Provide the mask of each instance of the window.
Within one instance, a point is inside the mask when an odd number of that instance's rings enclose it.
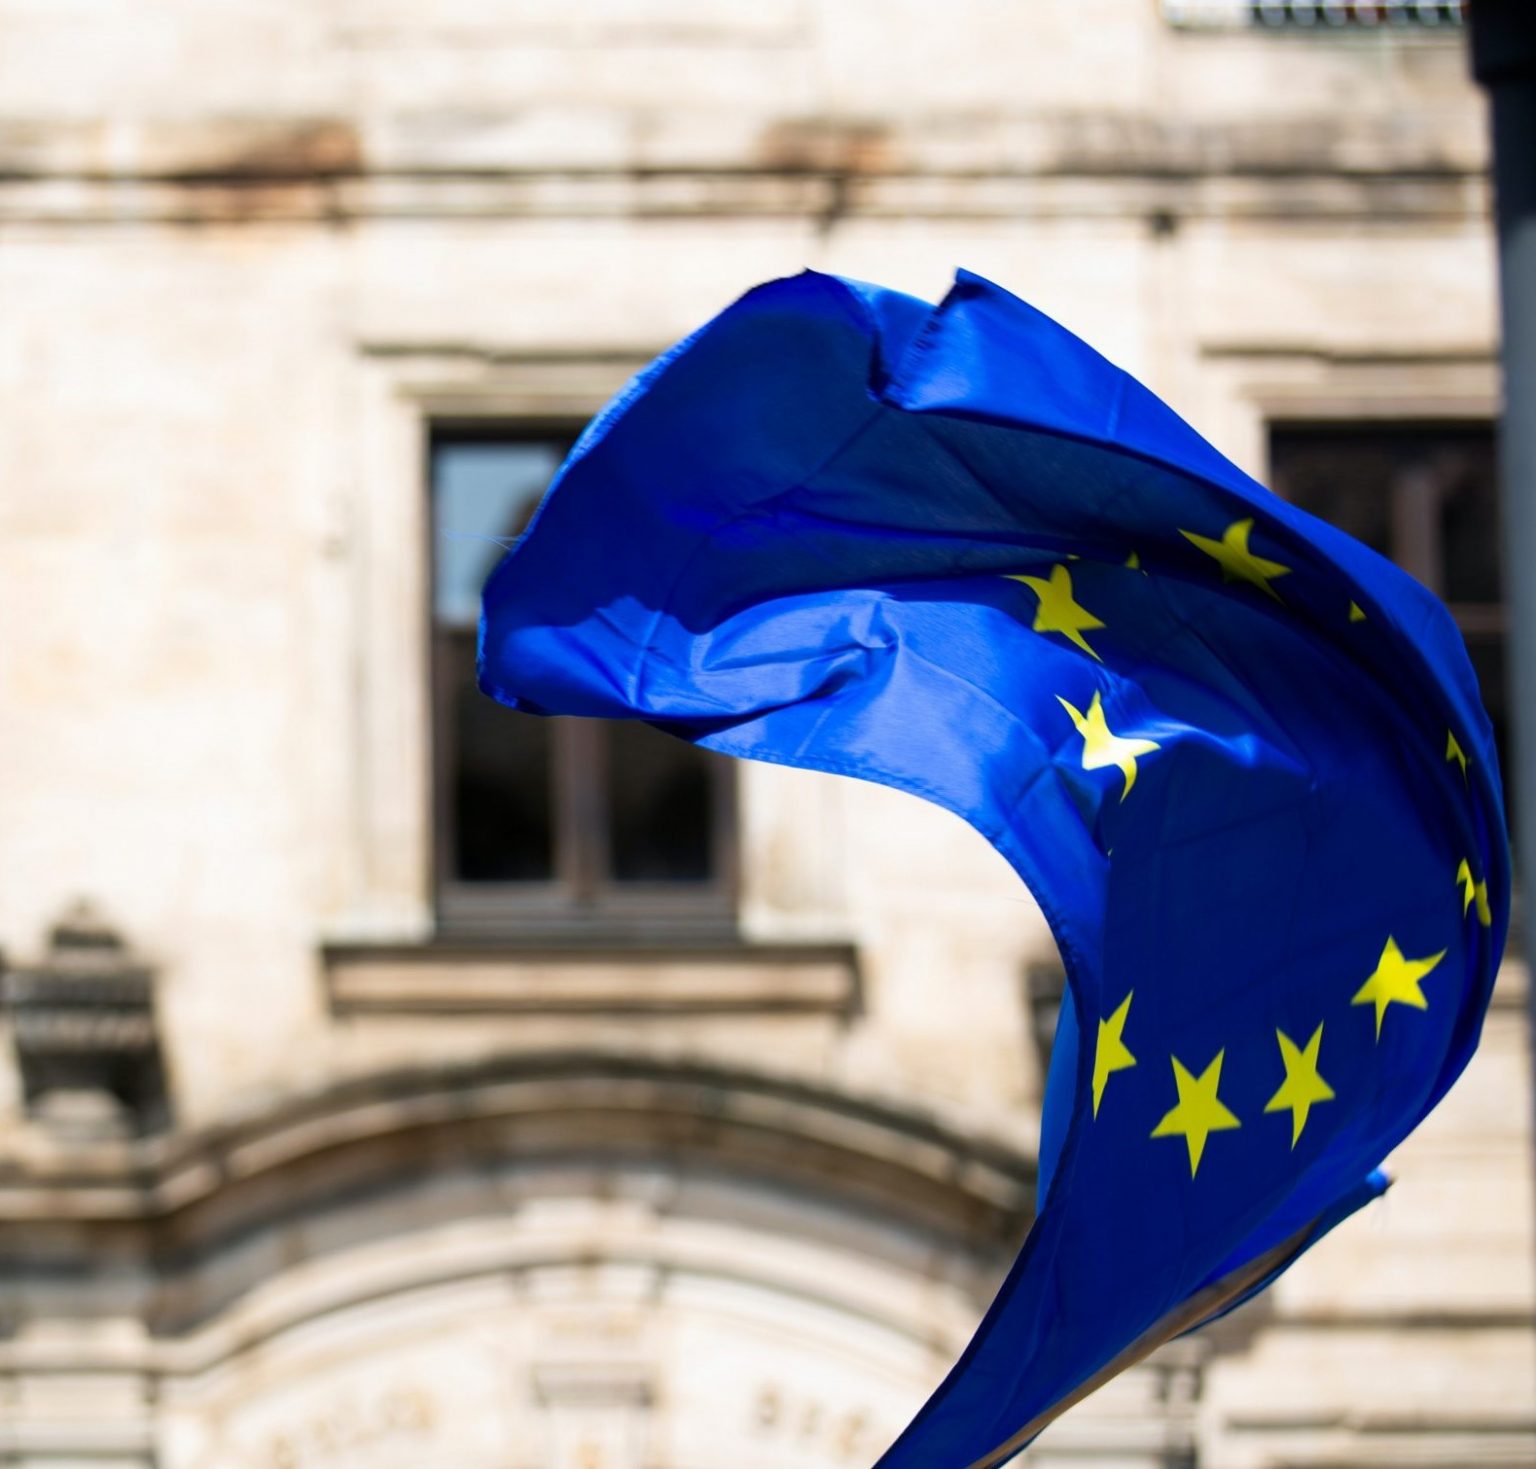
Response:
[[[1341,528],[1399,564],[1445,600],[1464,637],[1494,727],[1507,791],[1512,769],[1508,756],[1508,711],[1504,664],[1506,622],[1501,584],[1497,471],[1493,428],[1485,425],[1293,425],[1272,426],[1270,448],[1273,487],[1285,498]]]
[[[733,893],[734,795],[731,762],[637,722],[542,718],[509,710],[479,693],[475,683],[475,643],[481,586],[503,551],[523,529],[574,438],[573,430],[516,431],[443,427],[431,439],[435,865],[438,911],[444,927],[543,932],[558,928],[603,935],[656,926],[718,932],[729,926]]]

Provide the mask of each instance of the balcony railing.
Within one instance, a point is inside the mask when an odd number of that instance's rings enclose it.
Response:
[[[1251,28],[1294,31],[1317,30],[1359,31],[1375,29],[1454,32],[1464,26],[1469,0],[1162,0],[1163,15],[1170,24],[1183,28]]]

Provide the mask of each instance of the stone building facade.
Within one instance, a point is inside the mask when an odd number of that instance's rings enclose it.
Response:
[[[1062,979],[1042,918],[1002,861],[954,819],[892,792],[776,768],[696,765],[610,730],[533,735],[463,697],[463,599],[486,535],[510,532],[571,433],[640,363],[755,282],[812,265],[936,296],[961,264],[1024,294],[1144,379],[1239,462],[1388,549],[1449,597],[1499,706],[1499,608],[1487,438],[1498,400],[1484,131],[1454,4],[1178,4],[1141,0],[434,0],[0,0],[0,1466],[45,1469],[840,1469],[871,1464],[961,1347],[1030,1220],[1042,1071]],[[1531,1096],[1522,968],[1509,962],[1471,1071],[1395,1162],[1399,1185],[1221,1327],[1171,1346],[1067,1415],[1026,1457],[1061,1469],[1438,1469],[1536,1463]]]

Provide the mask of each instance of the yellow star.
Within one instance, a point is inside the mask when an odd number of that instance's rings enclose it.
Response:
[[[1278,1027],[1276,1035],[1285,1071],[1285,1080],[1264,1108],[1266,1113],[1288,1110],[1292,1113],[1292,1148],[1294,1148],[1305,1127],[1311,1105],[1333,1099],[1335,1094],[1318,1072],[1318,1056],[1324,1026],[1320,1023],[1303,1051]]]
[[[1196,1175],[1208,1135],[1212,1132],[1239,1128],[1241,1124],[1234,1114],[1219,1100],[1218,1091],[1224,1054],[1223,1048],[1197,1079],[1175,1057],[1171,1058],[1179,1099],[1178,1104],[1166,1114],[1151,1133],[1151,1137],[1183,1136],[1186,1142],[1192,1178]]]
[[[1259,588],[1277,601],[1281,599],[1270,584],[1270,580],[1289,573],[1291,568],[1256,555],[1249,548],[1249,539],[1254,523],[1252,517],[1230,524],[1219,541],[1181,529],[1180,533],[1194,545],[1214,558],[1221,567],[1223,582],[1245,581]]]
[[[1427,1009],[1428,1005],[1420,988],[1420,981],[1438,965],[1445,955],[1445,950],[1422,959],[1410,959],[1404,956],[1393,937],[1389,936],[1376,969],[1352,999],[1354,1005],[1373,1003],[1375,1007],[1376,1035],[1379,1042],[1384,1014],[1391,1003],[1401,1003],[1417,1009]]]
[[[1127,569],[1143,570],[1141,561],[1138,552],[1132,550],[1124,564]]]
[[[1112,1073],[1133,1067],[1138,1063],[1123,1041],[1122,1036],[1133,994],[1132,990],[1108,1019],[1099,1019],[1093,1070],[1093,1116],[1097,1116],[1107,1080]]]
[[[1476,902],[1478,919],[1483,926],[1491,926],[1491,912],[1486,881],[1474,881],[1468,860],[1463,859],[1457,868],[1456,879],[1463,887],[1463,910],[1464,916],[1474,901]]]
[[[1349,604],[1348,618],[1351,623],[1356,623],[1363,622],[1367,620],[1365,613],[1353,599]]]
[[[1069,570],[1059,563],[1051,569],[1049,580],[1027,575],[1014,575],[1009,578],[1026,584],[1040,599],[1032,629],[1037,632],[1055,632],[1063,635],[1096,660],[1103,661],[1084,637],[1082,632],[1105,627],[1105,623],[1075,601]]]
[[[1109,730],[1103,713],[1100,692],[1096,690],[1085,715],[1059,695],[1058,700],[1069,715],[1084,741],[1082,764],[1085,771],[1116,765],[1126,779],[1120,800],[1125,799],[1134,783],[1137,771],[1136,758],[1161,748],[1157,742],[1144,739],[1118,737]]]
[[[1447,761],[1456,761],[1460,766],[1465,780],[1467,775],[1468,763],[1468,757],[1457,740],[1453,731],[1448,730],[1445,757]]]

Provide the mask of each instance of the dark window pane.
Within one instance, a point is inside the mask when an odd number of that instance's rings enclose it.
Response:
[[[1495,456],[1492,441],[1460,445],[1446,455],[1441,470],[1441,496],[1440,500],[1444,595],[1451,603],[1497,603],[1502,597],[1498,535],[1498,494]]]
[[[480,594],[485,579],[508,545],[525,527],[565,453],[564,441],[542,440],[459,441],[447,438],[433,446],[434,616],[439,625],[474,627],[478,619]]]
[[[440,679],[450,705],[447,749],[452,878],[469,883],[548,881],[554,876],[551,720],[504,709],[479,691],[474,680],[474,637],[466,632],[439,635]]]
[[[1496,603],[1500,598],[1495,445],[1491,428],[1464,426],[1276,426],[1270,440],[1274,487],[1286,498],[1344,530],[1400,564],[1451,603]]]
[[[628,721],[609,726],[608,765],[611,876],[618,882],[703,882],[711,879],[711,832],[713,817],[713,760],[719,758],[641,723]]]
[[[1493,725],[1501,772],[1505,789],[1505,808],[1511,814],[1514,809],[1515,768],[1509,743],[1510,721],[1505,663],[1505,641],[1503,636],[1468,636],[1467,642],[1468,653],[1479,682],[1483,700]]]
[[[1336,431],[1276,430],[1273,436],[1271,455],[1274,489],[1286,499],[1343,530],[1385,556],[1392,555],[1392,503],[1390,489],[1395,466],[1389,446],[1378,441],[1343,436]]]
[[[567,449],[564,439],[500,439],[442,436],[432,446],[433,603],[440,752],[439,799],[444,805],[439,827],[444,839],[443,875],[451,881],[470,883],[550,882],[556,872],[552,732],[547,721],[503,709],[477,690],[474,674],[474,634],[483,582],[506,548],[525,527]]]
[[[1277,425],[1271,433],[1271,466],[1276,491],[1374,546],[1427,583],[1448,602],[1461,627],[1495,733],[1508,798],[1513,771],[1508,759],[1508,720],[1499,557],[1499,528],[1495,439],[1489,425]]]

